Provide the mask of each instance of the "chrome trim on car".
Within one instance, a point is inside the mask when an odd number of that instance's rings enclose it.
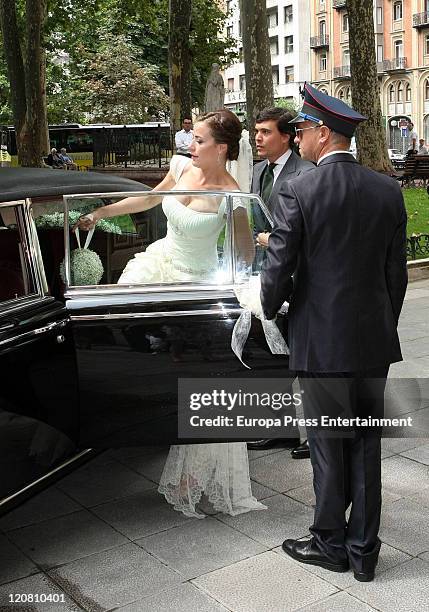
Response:
[[[5,339],[0,341],[0,347],[10,345],[8,344],[21,343],[19,342],[30,340],[35,337],[53,331],[54,329],[66,327],[68,319],[64,319],[62,320],[53,322],[45,326],[14,336],[15,337]]]
[[[50,471],[41,477],[27,485],[21,489],[15,492],[11,495],[0,500],[0,509],[8,504],[23,494],[27,491],[29,491],[38,485],[49,479],[54,475],[59,472],[63,470],[68,466],[81,459],[89,453],[93,453],[93,449],[85,449],[76,455],[60,464],[60,465]]]
[[[232,297],[234,294],[234,285],[185,285],[176,284],[172,285],[152,286],[154,285],[137,285],[129,286],[121,285],[87,286],[83,289],[76,286],[68,289],[64,295],[66,299],[79,299],[88,297],[102,297],[115,295],[119,296],[138,295],[142,301],[156,301],[176,299],[191,299],[205,297],[198,294],[211,292],[210,297],[218,298],[227,297]],[[174,296],[169,296],[174,293]]]
[[[86,321],[109,320],[131,319],[160,318],[178,317],[223,315],[226,318],[230,318],[230,315],[240,313],[242,309],[240,308],[222,308],[218,308],[199,310],[169,311],[137,313],[119,313],[101,314],[79,315],[71,315],[71,321]]]

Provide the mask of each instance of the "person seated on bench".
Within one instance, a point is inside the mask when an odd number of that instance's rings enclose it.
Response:
[[[47,161],[48,165],[55,169],[67,169],[66,165],[58,154],[56,148],[52,148],[47,158]]]
[[[419,141],[419,146],[417,155],[428,155],[429,152],[428,149],[425,144],[425,141],[422,137]]]
[[[73,160],[67,153],[66,149],[65,148],[61,148],[59,157],[66,166],[69,169],[76,170],[78,169],[77,165]]]

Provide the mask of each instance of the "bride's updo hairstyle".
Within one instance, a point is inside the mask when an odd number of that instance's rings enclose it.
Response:
[[[216,144],[227,144],[227,149],[226,160],[237,160],[239,153],[239,142],[241,137],[242,127],[238,118],[233,112],[226,109],[211,112],[200,115],[195,122],[205,122],[209,127]]]

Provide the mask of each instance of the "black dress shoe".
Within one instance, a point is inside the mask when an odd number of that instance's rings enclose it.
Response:
[[[358,572],[354,571],[354,577],[357,581],[364,582],[371,582],[374,578],[374,572]]]
[[[309,449],[308,440],[305,440],[304,442],[292,450],[291,453],[292,458],[297,459],[305,459],[310,458],[310,451]]]
[[[297,561],[306,564],[316,565],[328,570],[336,572],[346,572],[349,568],[348,560],[334,562],[317,548],[314,542],[314,538],[305,541],[288,539],[283,542],[282,547],[285,553]]]
[[[285,448],[295,448],[300,442],[299,438],[290,438],[282,439],[264,439],[248,442],[247,441],[247,446],[248,450],[264,450],[272,448],[277,446],[281,446]]]

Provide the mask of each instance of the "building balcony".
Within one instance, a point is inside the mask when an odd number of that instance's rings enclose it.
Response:
[[[400,57],[389,60],[384,60],[383,63],[383,68],[385,72],[398,71],[403,71],[407,69],[407,58],[405,57]]]
[[[334,67],[334,79],[342,80],[343,79],[350,79],[351,75],[351,72],[350,65],[346,65],[344,66],[340,66]]]
[[[339,10],[346,7],[346,0],[333,0],[333,8]]]
[[[428,27],[429,25],[429,11],[424,11],[426,12],[418,13],[413,15],[413,27],[416,28]]]
[[[315,49],[325,48],[329,48],[329,37],[328,35],[324,35],[322,36],[315,36],[310,38],[310,48]]]

